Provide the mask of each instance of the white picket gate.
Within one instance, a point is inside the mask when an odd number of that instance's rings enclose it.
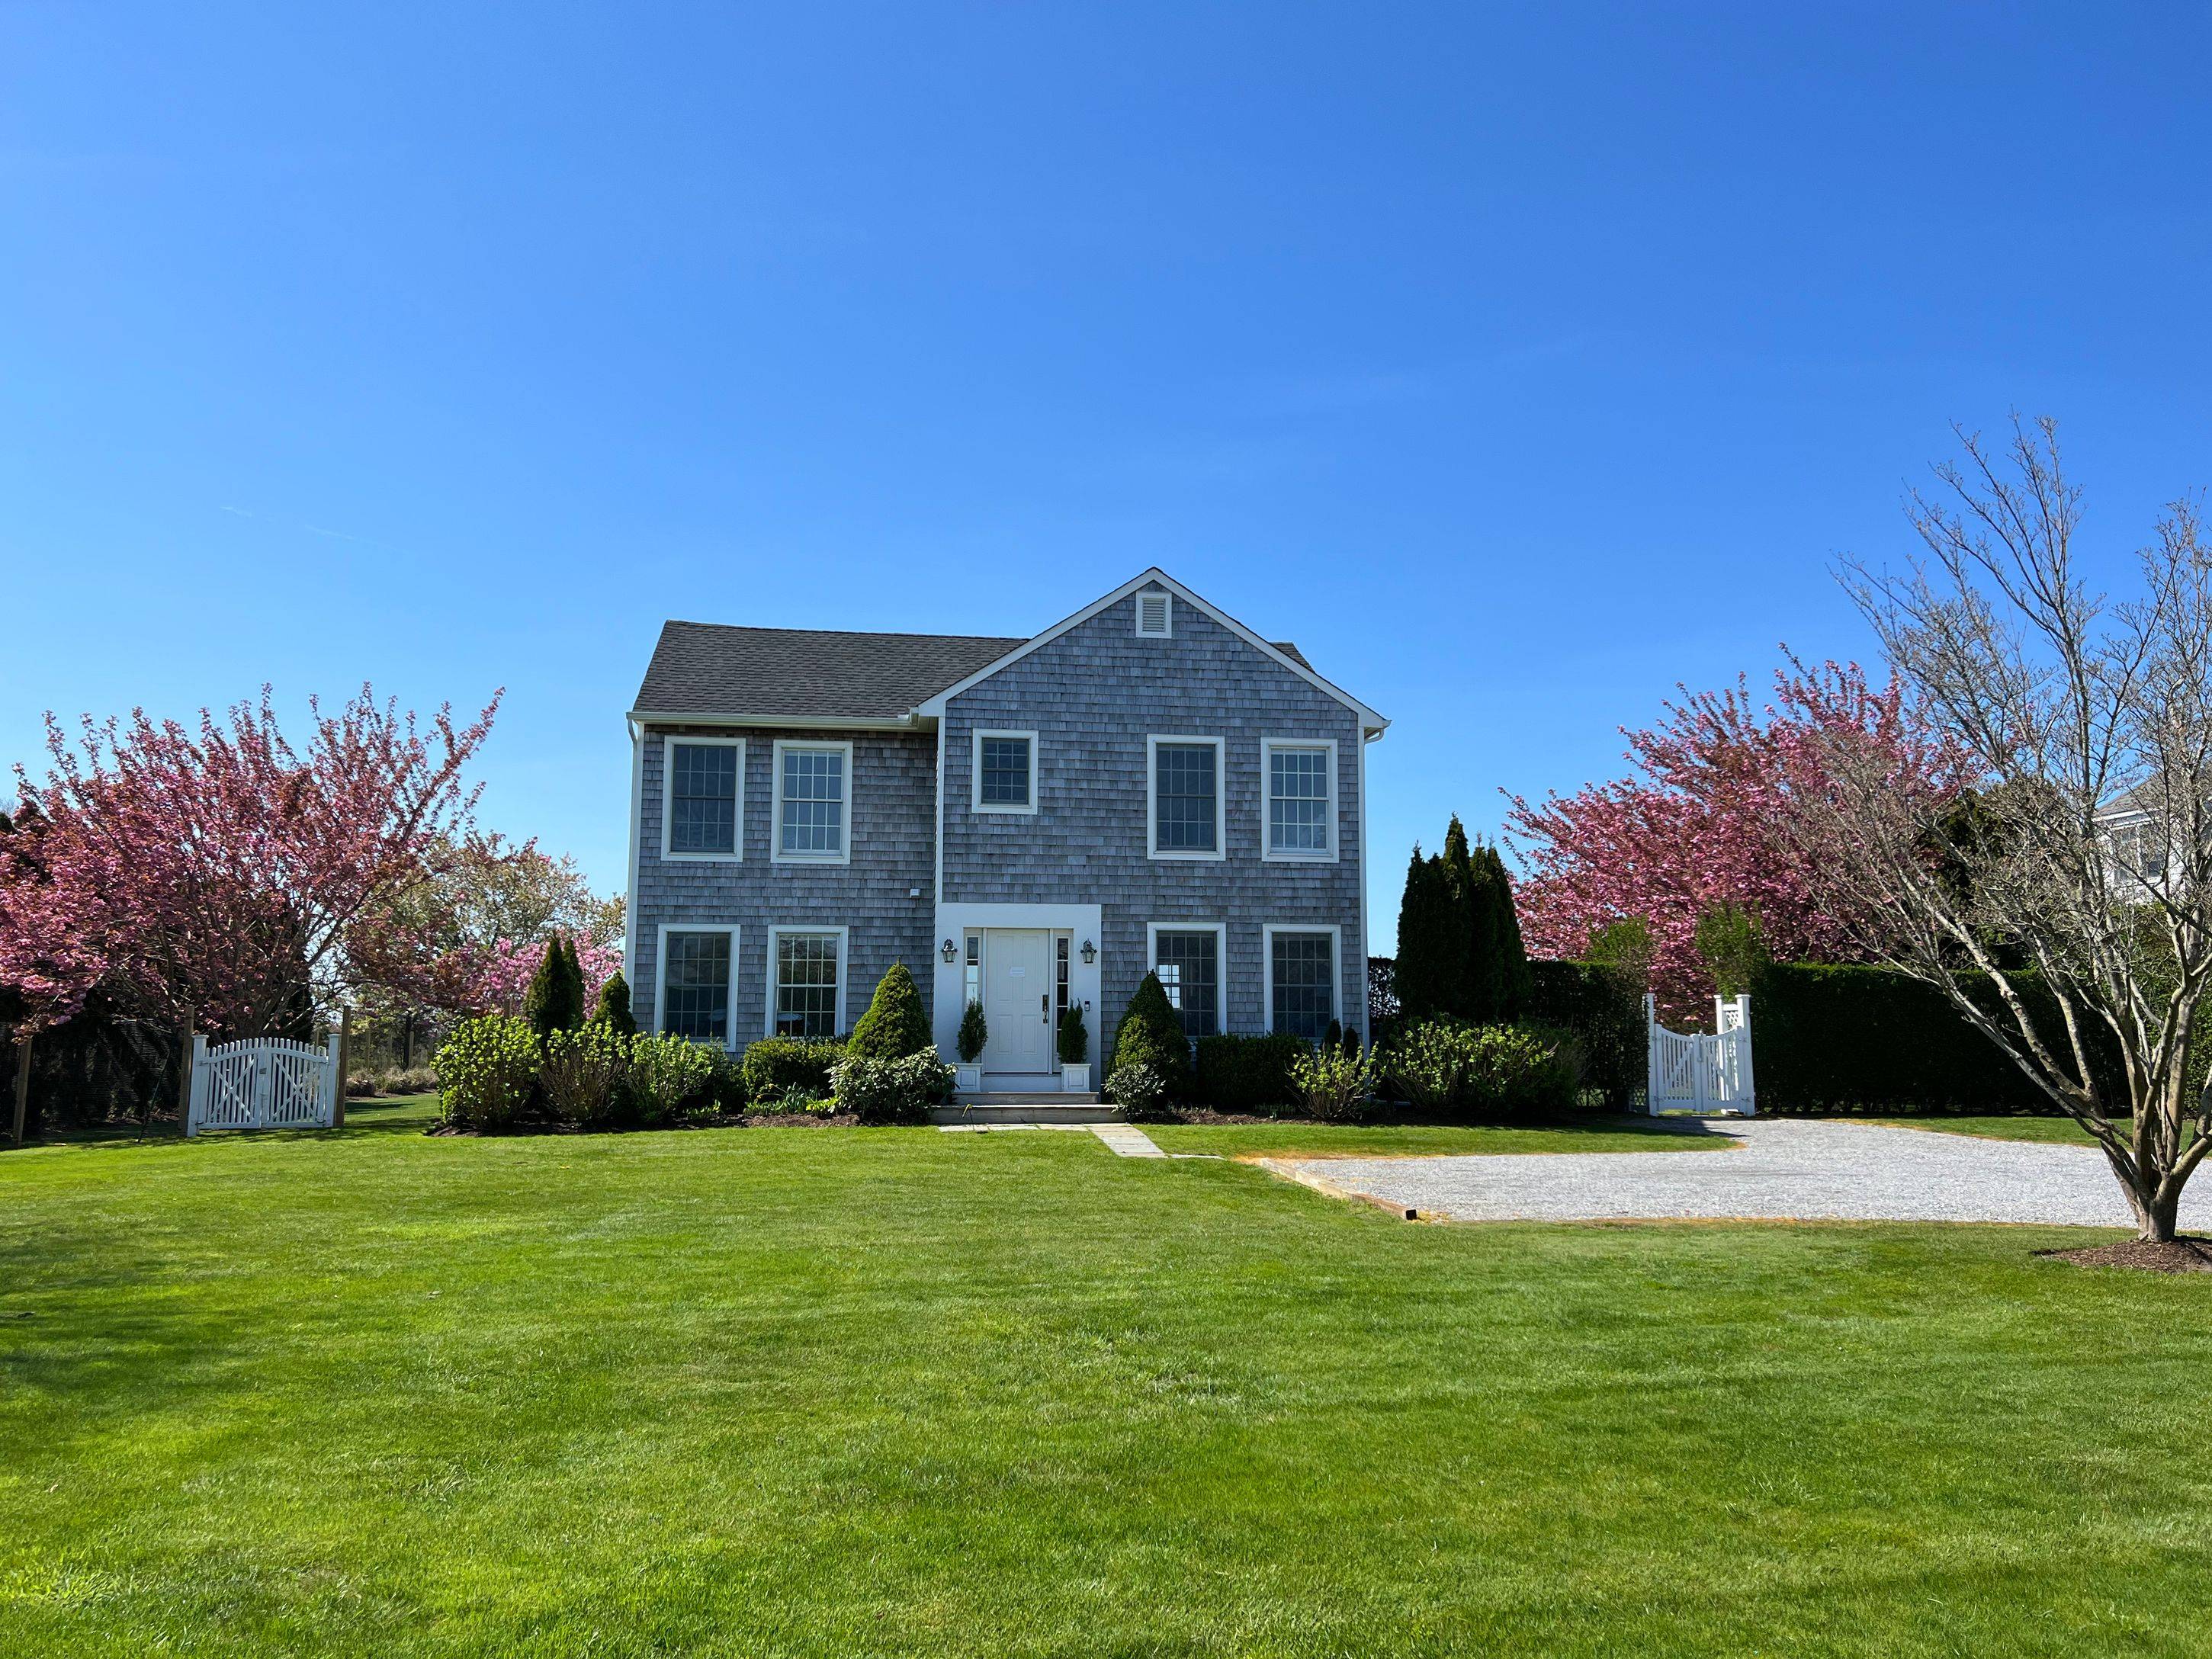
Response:
[[[1647,1110],[1653,1115],[1666,1110],[1736,1113],[1747,1117],[1756,1114],[1748,994],[1741,994],[1732,1000],[1714,999],[1717,1030],[1714,1033],[1677,1033],[1658,1024],[1654,996],[1644,997],[1648,1037]]]
[[[189,1137],[206,1130],[330,1127],[334,1124],[341,1040],[335,1033],[325,1048],[284,1039],[244,1040],[208,1048],[204,1038],[195,1035],[185,1134]]]

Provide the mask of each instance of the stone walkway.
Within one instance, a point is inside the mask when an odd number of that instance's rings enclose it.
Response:
[[[1725,1151],[1260,1160],[1275,1173],[1340,1195],[1370,1199],[1394,1209],[1456,1220],[1722,1218],[2005,1222],[2132,1227],[2133,1218],[2101,1152],[2093,1147],[1998,1140],[1930,1131],[1822,1120],[1709,1120],[1701,1129],[1739,1142]],[[2212,1187],[2193,1182],[2184,1199],[2180,1222],[2189,1231],[2212,1231]]]
[[[1143,1130],[1126,1123],[1090,1125],[1093,1133],[1118,1156],[1123,1158],[1164,1158],[1168,1156]]]

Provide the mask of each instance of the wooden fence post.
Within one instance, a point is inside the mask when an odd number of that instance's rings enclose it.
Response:
[[[23,1146],[26,1127],[27,1098],[31,1073],[32,1035],[27,1027],[18,1027],[15,1037],[18,1056],[14,1090],[12,1123],[12,1139],[15,1148]]]
[[[191,1106],[194,1066],[194,1032],[197,1014],[186,1018],[180,1040],[179,1060],[179,1076],[177,1099],[179,1134],[189,1134]]]
[[[337,1128],[344,1127],[347,1094],[347,1074],[349,1065],[349,1008],[341,1007],[338,1031],[331,1127]]]

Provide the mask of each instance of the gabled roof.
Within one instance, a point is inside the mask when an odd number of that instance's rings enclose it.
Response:
[[[904,727],[943,714],[944,702],[1144,586],[1164,587],[1239,635],[1261,652],[1356,712],[1377,733],[1389,722],[1317,674],[1293,643],[1267,641],[1154,568],[1033,638],[857,632],[763,628],[678,621],[665,623],[629,716],[637,720]]]
[[[1018,638],[775,629],[672,621],[665,623],[635,701],[633,717],[838,720],[906,723],[917,705],[939,690],[1025,643]]]

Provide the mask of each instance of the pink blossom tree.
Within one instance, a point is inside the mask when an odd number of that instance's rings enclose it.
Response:
[[[424,728],[364,686],[359,696],[331,715],[311,702],[313,735],[301,753],[282,733],[265,686],[258,704],[238,704],[223,722],[203,710],[196,732],[135,710],[128,722],[86,720],[75,744],[48,715],[49,775],[40,782],[16,768],[19,795],[43,826],[36,835],[0,838],[0,977],[35,995],[36,1019],[48,1024],[70,1018],[94,987],[125,1017],[234,1035],[263,1035],[295,1021],[303,1008],[331,1002],[349,980],[344,941],[355,921],[388,896],[420,879],[426,863],[469,822],[477,794],[463,782],[464,767],[488,736],[499,697],[465,726],[442,707]]]
[[[1728,905],[1755,916],[1769,951],[1782,960],[1863,960],[1863,931],[1838,911],[1830,885],[1817,878],[1804,805],[1832,793],[1826,760],[1839,732],[1893,759],[1900,780],[1940,794],[1955,790],[1954,763],[1909,726],[1894,686],[1875,690],[1857,665],[1829,663],[1814,671],[1793,659],[1775,675],[1772,701],[1759,705],[1741,682],[1728,691],[1685,694],[1652,729],[1624,732],[1638,775],[1534,804],[1513,795],[1506,824],[1528,873],[1516,894],[1531,951],[1543,956],[1581,957],[1599,930],[1620,921],[1641,920],[1652,935],[1651,988],[1669,1013],[1692,1014],[1713,989],[1713,974],[1696,945],[1699,918]]]

